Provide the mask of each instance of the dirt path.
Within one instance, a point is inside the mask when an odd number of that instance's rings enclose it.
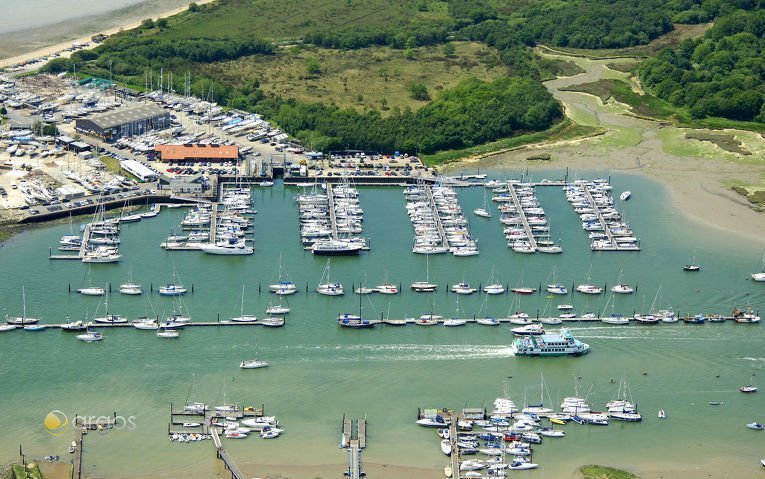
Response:
[[[743,235],[765,246],[765,216],[751,209],[743,198],[725,186],[735,182],[757,183],[765,178],[765,141],[762,136],[749,132],[729,130],[725,132],[735,135],[753,155],[745,156],[724,151],[711,143],[685,139],[685,133],[689,130],[634,117],[626,105],[610,101],[604,104],[595,96],[562,89],[603,79],[618,79],[629,81],[629,74],[606,68],[612,59],[595,60],[561,54],[540,53],[544,56],[573,62],[586,71],[575,76],[558,78],[544,83],[552,95],[564,105],[566,115],[577,123],[590,126],[607,128],[608,132],[604,135],[588,139],[550,145],[532,145],[526,148],[489,157],[468,165],[472,167],[547,168],[581,170],[609,169],[637,172],[651,176],[668,186],[678,207],[696,220]],[[526,161],[528,155],[549,153],[553,160],[542,165]]]

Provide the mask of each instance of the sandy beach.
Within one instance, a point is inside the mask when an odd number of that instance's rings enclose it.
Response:
[[[127,21],[119,25],[108,28],[96,28],[98,24],[87,17],[69,22],[66,26],[68,31],[77,31],[81,28],[93,27],[93,30],[81,32],[78,36],[62,34],[66,39],[51,45],[44,46],[35,50],[17,54],[7,58],[0,59],[0,69],[12,65],[22,63],[31,59],[38,58],[55,53],[59,53],[64,57],[71,55],[71,51],[65,51],[74,43],[81,43],[90,42],[92,36],[98,33],[103,33],[109,35],[115,34],[121,30],[128,30],[138,27],[143,19],[148,18],[156,19],[174,15],[187,10],[189,1],[182,6],[166,10],[150,15],[144,15],[141,10],[134,11],[134,13],[125,17]],[[5,50],[0,50],[0,54],[9,49],[20,50],[23,46],[9,47],[8,42],[12,43],[13,39],[28,32],[14,32],[4,35],[6,41]],[[210,3],[215,0],[199,0],[195,2],[199,5]],[[40,30],[61,29],[61,25],[46,27]],[[32,68],[39,68],[41,64],[36,64]],[[79,22],[79,27],[71,24]]]

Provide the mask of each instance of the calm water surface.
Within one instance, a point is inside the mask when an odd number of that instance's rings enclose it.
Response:
[[[256,255],[245,258],[214,257],[195,252],[164,252],[158,245],[174,225],[177,229],[185,209],[163,210],[159,217],[122,227],[122,264],[88,266],[78,262],[51,262],[47,251],[70,226],[47,226],[19,235],[0,249],[0,308],[11,315],[21,312],[21,286],[26,288],[28,313],[51,323],[94,314],[100,300],[67,293],[87,283],[119,285],[131,275],[147,289],[170,280],[173,270],[196,291],[184,300],[194,320],[225,319],[240,312],[242,283],[246,284],[245,309],[261,315],[271,299],[265,287],[277,278],[280,253],[284,272],[303,290],[288,299],[292,310],[285,328],[190,328],[176,341],[164,341],[143,330],[109,330],[100,344],[85,344],[60,331],[0,333],[0,357],[6,366],[0,373],[0,462],[12,461],[21,443],[29,455],[65,454],[71,436],[52,437],[41,425],[49,410],[95,415],[116,413],[135,416],[137,428],[87,439],[86,470],[91,477],[129,478],[146,476],[131,466],[138,458],[159,477],[208,477],[220,469],[209,443],[179,445],[166,441],[169,402],[182,403],[191,389],[191,400],[265,405],[267,414],[278,414],[288,433],[274,442],[253,438],[227,446],[245,470],[257,471],[257,464],[342,464],[347,457],[337,449],[342,413],[369,419],[369,443],[364,462],[440,468],[445,462],[433,433],[413,424],[418,407],[486,407],[507,388],[517,403],[541,399],[540,372],[545,376],[544,402],[552,404],[573,393],[575,376],[581,376],[581,391],[596,410],[615,395],[619,379],[625,377],[646,420],[641,424],[616,424],[603,428],[568,425],[565,441],[546,440],[533,457],[543,468],[526,474],[529,478],[569,476],[578,465],[595,462],[648,471],[676,469],[680,463],[714,477],[751,477],[758,473],[765,435],[745,429],[746,422],[765,420],[762,394],[742,395],[736,389],[765,368],[765,335],[761,325],[714,324],[611,327],[600,324],[571,326],[576,336],[591,344],[592,353],[582,358],[532,360],[511,357],[509,327],[490,328],[472,325],[461,328],[384,327],[356,332],[336,327],[336,313],[359,310],[358,296],[323,297],[313,292],[326,262],[301,250],[296,209],[296,188],[275,187],[255,190]],[[497,214],[489,221],[468,214],[482,253],[474,258],[430,257],[430,279],[440,284],[439,293],[421,296],[408,291],[408,283],[426,278],[426,258],[410,253],[412,233],[400,188],[362,187],[359,192],[372,253],[332,260],[332,277],[347,286],[380,283],[385,277],[404,286],[403,293],[391,298],[372,296],[361,300],[365,316],[413,316],[428,313],[503,316],[515,308],[539,314],[561,302],[573,303],[578,311],[612,312],[605,295],[588,299],[578,294],[549,302],[543,294],[522,298],[520,306],[511,303],[514,295],[459,297],[445,293],[446,285],[462,280],[484,285],[493,272],[506,284],[534,286],[549,281],[556,266],[562,283],[614,284],[620,271],[639,290],[633,296],[616,298],[614,311],[626,314],[659,305],[687,312],[729,312],[734,306],[765,305],[765,285],[746,280],[759,266],[764,246],[693,225],[671,207],[666,190],[641,176],[613,175],[615,191],[632,190],[633,198],[620,206],[643,243],[641,253],[594,253],[560,187],[538,188],[538,196],[565,251],[562,255],[518,255],[506,248]],[[145,293],[142,297],[111,296],[109,310],[131,317],[172,312],[173,300]],[[237,363],[253,354],[256,337],[262,357],[273,362],[266,370],[241,371]],[[484,204],[483,188],[460,189],[461,206],[467,213]],[[681,271],[694,253],[703,270],[696,275]],[[667,421],[655,420],[658,407],[667,410]],[[710,400],[724,401],[720,408],[707,405]],[[704,446],[713,435],[715,447]]]

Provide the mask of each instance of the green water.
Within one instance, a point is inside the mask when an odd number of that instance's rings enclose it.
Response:
[[[164,252],[158,245],[173,225],[177,229],[185,210],[163,210],[159,217],[123,226],[121,265],[93,265],[89,281],[116,286],[130,275],[147,290],[169,280],[174,269],[195,292],[184,299],[194,321],[224,319],[239,313],[242,283],[248,285],[244,308],[261,316],[272,298],[264,291],[276,279],[280,252],[284,271],[303,290],[288,299],[292,310],[285,328],[190,328],[176,341],[160,340],[145,330],[106,330],[106,341],[87,345],[56,329],[37,333],[18,331],[0,334],[0,356],[5,366],[0,373],[0,464],[14,459],[21,443],[28,455],[65,454],[72,434],[52,438],[41,423],[52,408],[73,414],[135,416],[136,429],[88,437],[84,466],[88,476],[113,478],[152,477],[210,477],[221,471],[210,443],[170,444],[166,436],[169,403],[183,403],[195,375],[191,400],[219,403],[224,400],[267,407],[265,412],[279,416],[288,433],[273,442],[253,438],[228,444],[233,457],[249,474],[257,474],[258,465],[303,465],[338,464],[338,477],[347,456],[337,449],[342,413],[369,420],[369,443],[364,462],[432,468],[434,478],[445,462],[432,432],[413,425],[417,407],[487,407],[507,384],[517,404],[540,399],[540,372],[544,372],[548,404],[572,393],[576,375],[595,410],[614,396],[620,377],[629,378],[633,395],[645,417],[643,424],[613,424],[605,428],[568,425],[566,440],[546,440],[533,457],[543,468],[523,474],[531,478],[569,476],[579,464],[598,463],[628,468],[649,477],[680,476],[751,477],[758,473],[765,435],[745,428],[746,422],[765,420],[762,394],[742,395],[736,389],[765,368],[765,333],[760,325],[720,324],[610,327],[600,324],[571,326],[576,336],[591,344],[592,353],[584,357],[535,360],[511,357],[509,327],[388,327],[356,331],[337,328],[336,313],[359,310],[358,296],[324,297],[313,292],[326,262],[301,250],[294,188],[275,187],[255,190],[256,255],[244,258],[215,257],[195,252]],[[625,282],[639,285],[636,295],[616,298],[615,312],[649,309],[661,283],[661,305],[685,311],[729,313],[734,305],[765,306],[765,285],[745,280],[758,268],[765,243],[755,244],[712,230],[700,229],[672,208],[666,190],[641,176],[613,175],[615,191],[632,190],[633,198],[622,206],[644,249],[639,253],[590,253],[588,239],[559,187],[538,188],[538,195],[566,252],[562,255],[518,255],[506,248],[497,214],[490,221],[468,215],[482,253],[476,257],[435,256],[429,259],[430,279],[441,286],[434,296],[410,293],[408,283],[425,278],[426,258],[410,253],[412,233],[400,188],[362,187],[359,192],[372,253],[332,260],[332,279],[351,285],[380,283],[385,277],[404,286],[403,293],[393,297],[371,296],[363,299],[364,316],[414,316],[434,311],[450,317],[458,307],[456,295],[445,293],[445,286],[464,279],[476,285],[490,279],[492,266],[503,284],[535,286],[550,280],[555,266],[564,285],[586,281],[589,272],[593,283],[613,285],[622,269]],[[87,282],[87,264],[47,260],[48,249],[70,228],[66,225],[39,229],[16,237],[0,248],[0,297],[3,314],[20,314],[22,284],[26,289],[28,314],[52,323],[93,313],[100,300],[68,293]],[[110,298],[110,310],[131,317],[172,312],[172,299],[151,295],[127,297],[116,294]],[[507,315],[513,295],[486,298],[474,295],[459,300],[460,315]],[[572,302],[580,310],[603,311],[606,295],[589,299],[577,294],[551,303]],[[266,370],[241,371],[238,362],[253,355],[256,333],[261,356],[273,364]],[[483,188],[459,190],[463,211],[483,206]],[[549,306],[544,294],[523,298],[520,308],[533,315]],[[694,252],[703,270],[696,275],[681,271]],[[654,419],[659,407],[667,410],[667,421]],[[710,400],[725,401],[719,408],[707,405]]]

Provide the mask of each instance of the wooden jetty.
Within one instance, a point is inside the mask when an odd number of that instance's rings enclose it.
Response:
[[[351,479],[359,479],[366,474],[362,471],[362,451],[366,446],[366,418],[354,421],[344,415],[342,422],[342,436],[340,444],[341,448],[347,448],[349,456],[348,461],[348,470],[343,474]]]
[[[536,239],[529,224],[525,211],[522,206],[516,190],[516,183],[510,182],[508,184],[508,191],[511,196],[517,214],[521,222],[527,237],[526,242],[527,240],[535,252],[538,250]]]
[[[72,424],[75,432],[75,438],[73,442],[74,450],[73,457],[71,479],[82,479],[82,461],[84,446],[84,437],[90,430],[98,430],[111,429],[116,423],[116,411],[112,418],[103,417],[99,418],[95,421],[89,421],[84,418],[76,415]]]
[[[428,200],[434,219],[442,245],[448,249],[450,248],[449,242],[445,230],[443,226],[442,220],[436,204],[431,185],[424,185],[423,187],[427,196]]]
[[[231,473],[232,479],[245,479],[245,476],[238,467],[225,449],[220,439],[220,436],[217,428],[212,428],[212,434],[213,442],[216,448],[216,457],[222,460],[227,471]]]

